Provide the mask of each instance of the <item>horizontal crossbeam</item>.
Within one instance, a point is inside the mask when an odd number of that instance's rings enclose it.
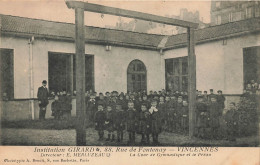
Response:
[[[98,13],[113,15],[131,18],[137,19],[154,22],[170,25],[178,26],[188,28],[197,28],[198,26],[198,24],[196,23],[180,20],[156,15],[150,14],[134,11],[123,9],[111,7],[95,4],[85,2],[77,1],[66,1],[68,8],[74,8],[72,9],[79,8],[83,9],[86,11]]]

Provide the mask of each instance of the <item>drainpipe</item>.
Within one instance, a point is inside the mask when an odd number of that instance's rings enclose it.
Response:
[[[35,118],[34,115],[35,117],[34,108],[34,89],[33,68],[33,48],[34,36],[32,36],[29,40],[28,44],[29,46],[29,98],[30,98],[29,102],[30,102],[29,104],[32,115],[32,120],[36,119]]]
[[[161,69],[160,67],[161,73],[164,73],[164,74],[161,74],[161,85],[162,89],[159,90],[165,89],[165,75],[164,71],[165,73],[165,66],[164,59],[163,54],[164,56],[164,51],[161,47],[159,54],[160,54],[160,63]]]

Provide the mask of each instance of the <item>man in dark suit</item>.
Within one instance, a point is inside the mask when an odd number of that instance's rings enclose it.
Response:
[[[48,99],[48,90],[46,86],[47,85],[47,81],[45,80],[43,80],[42,85],[42,86],[38,88],[37,98],[38,98],[40,110],[39,114],[39,118],[40,120],[45,119],[46,109],[47,106],[49,102]]]

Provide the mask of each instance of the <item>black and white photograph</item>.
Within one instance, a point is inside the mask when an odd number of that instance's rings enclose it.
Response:
[[[259,147],[260,104],[260,1],[107,1],[67,0],[45,1],[5,1],[0,0],[0,61],[1,75],[0,99],[1,117],[0,146],[68,146],[177,147]]]

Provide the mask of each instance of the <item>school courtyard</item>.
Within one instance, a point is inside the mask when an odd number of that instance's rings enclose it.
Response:
[[[76,145],[76,132],[74,128],[73,129],[75,122],[65,121],[56,121],[52,119],[44,121],[22,121],[15,123],[2,123],[1,136],[1,145],[11,145],[50,146],[72,146]],[[222,146],[229,147],[227,146],[252,147],[259,146],[259,136],[255,134],[256,135],[251,135],[237,138],[235,142],[226,140],[224,138],[221,140],[216,140],[202,139],[196,138],[190,139],[188,135],[179,134],[176,133],[162,132],[159,137],[160,146]],[[115,142],[98,141],[98,135],[94,128],[86,128],[86,135],[87,133],[86,141],[89,146],[93,145],[98,146],[127,146],[128,134],[125,130],[124,134],[124,141],[119,143]],[[136,145],[140,147],[141,135],[137,134],[136,139]],[[150,140],[152,143],[152,139],[150,136]],[[107,135],[105,131],[105,137]]]
[[[195,47],[196,74],[189,73],[188,50],[188,33],[173,35],[164,35],[143,33],[88,26],[84,27],[85,33],[82,37],[85,42],[84,49],[85,61],[85,75],[76,73],[75,30],[75,24],[16,16],[0,14],[0,46],[1,86],[0,90],[1,120],[1,145],[76,145],[75,119],[76,113],[76,96],[80,96],[76,91],[76,75],[85,78],[86,93],[90,91],[100,92],[115,91],[121,93],[146,91],[144,92],[165,90],[170,91],[188,92],[189,76],[193,75],[196,80],[196,90],[201,91],[208,91],[212,88],[215,93],[219,90],[223,91],[225,98],[225,108],[228,109],[231,102],[239,103],[241,96],[251,83],[260,85],[260,16],[207,27],[202,29],[196,29],[194,33]],[[55,121],[52,116],[51,105],[55,99],[49,97],[49,103],[46,109],[46,121],[39,121],[39,103],[37,97],[37,90],[41,85],[43,79],[48,81],[47,87],[50,93],[55,94],[63,90],[72,95],[71,121]],[[225,140],[205,140],[196,138],[190,139],[188,135],[164,132],[159,135],[159,140],[162,146],[259,146],[259,137],[257,133],[244,136],[238,136],[236,143]],[[99,141],[97,133],[92,127],[86,127],[87,145],[99,145],[103,146],[126,145],[129,137],[126,131],[124,135],[124,141],[120,143]],[[136,143],[140,142],[140,135],[137,135]],[[252,129],[248,127],[243,130]]]

